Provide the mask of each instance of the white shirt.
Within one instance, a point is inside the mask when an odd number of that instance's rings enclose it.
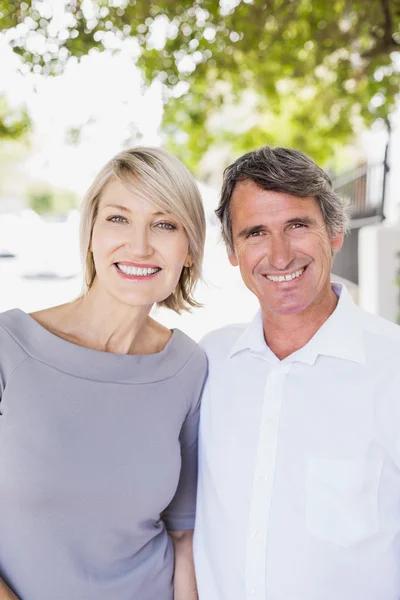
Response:
[[[400,600],[400,327],[365,312],[354,304],[345,288],[334,284],[333,289],[340,298],[336,309],[307,345],[281,362],[265,343],[260,312],[249,326],[232,325],[207,335],[202,343],[209,359],[209,377],[204,390],[200,429],[200,465],[195,544],[195,561],[200,600]]]

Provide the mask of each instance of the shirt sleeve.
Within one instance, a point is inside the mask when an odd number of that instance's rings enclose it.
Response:
[[[194,528],[196,502],[197,480],[198,434],[200,407],[201,394],[207,373],[207,362],[205,354],[201,348],[197,347],[195,351],[181,372],[177,376],[188,401],[189,409],[180,433],[181,459],[181,471],[178,486],[174,497],[162,516],[168,530],[175,531],[189,530]]]

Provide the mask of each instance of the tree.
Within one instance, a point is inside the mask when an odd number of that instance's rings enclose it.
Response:
[[[29,206],[38,213],[46,215],[53,214],[65,214],[77,207],[79,203],[75,194],[69,190],[52,186],[45,182],[37,181],[29,187],[26,192],[28,203]]]
[[[30,119],[25,109],[11,109],[8,105],[6,98],[0,94],[0,139],[10,140],[19,139],[27,134],[30,128]]]
[[[195,0],[134,0],[130,2],[123,0],[64,0],[65,13],[56,15],[50,11],[58,4],[39,1],[0,0],[0,24],[17,52],[34,71],[52,74],[60,73],[69,56],[79,57],[95,49],[118,46],[124,38],[134,37],[139,49],[137,62],[148,83],[158,78],[164,85],[166,105],[163,132],[168,145],[194,168],[210,146],[215,143],[226,146],[230,153],[239,153],[267,142],[277,142],[296,146],[324,163],[332,156],[334,149],[350,140],[357,122],[368,126],[378,120],[389,122],[399,88],[400,76],[398,53],[400,49],[400,0]]]

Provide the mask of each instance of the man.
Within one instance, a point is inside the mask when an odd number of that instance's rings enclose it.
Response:
[[[294,150],[266,147],[241,157],[225,171],[221,201],[217,211],[231,264],[239,266],[244,283],[259,299],[260,311],[249,325],[232,325],[207,335],[202,342],[209,359],[209,378],[204,391],[200,431],[200,472],[195,540],[195,558],[200,600],[400,600],[400,328],[355,306],[346,289],[329,281],[334,252],[340,250],[347,225],[347,205],[334,192],[330,179],[311,159]]]

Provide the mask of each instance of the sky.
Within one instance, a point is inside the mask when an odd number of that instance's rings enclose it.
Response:
[[[133,63],[134,49],[127,42],[119,53],[114,55],[109,51],[94,53],[78,62],[72,60],[62,76],[45,78],[27,73],[19,73],[20,62],[7,44],[0,45],[0,94],[4,92],[11,107],[26,105],[34,123],[33,152],[25,166],[30,174],[59,186],[69,188],[82,195],[100,167],[130,139],[134,144],[136,139],[131,132],[139,131],[141,139],[140,143],[148,145],[160,145],[158,130],[162,115],[161,87],[156,83],[143,90],[140,72]],[[68,132],[73,128],[81,128],[79,144],[74,145],[69,142]]]

